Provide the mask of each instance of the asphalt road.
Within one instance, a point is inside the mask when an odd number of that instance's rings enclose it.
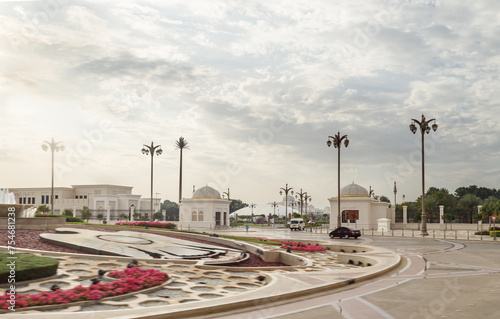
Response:
[[[435,318],[500,318],[500,242],[487,242],[424,238],[410,238],[363,236],[357,240],[349,239],[354,243],[383,247],[396,251],[404,257],[402,265],[390,273],[372,280],[348,286],[344,289],[316,295],[282,304],[265,305],[237,313],[210,316],[204,318],[239,319],[296,319],[311,318],[352,319],[402,318],[406,319]],[[234,235],[263,236],[270,238],[317,239],[335,241],[341,241],[346,239],[329,239],[326,234],[315,234],[285,230],[263,230],[254,230],[246,234],[235,231]]]

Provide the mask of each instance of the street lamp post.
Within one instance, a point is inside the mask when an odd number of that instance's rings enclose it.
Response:
[[[249,206],[251,207],[251,211],[252,223],[254,223],[254,215],[253,210],[256,206],[257,205],[253,203]]]
[[[306,196],[306,192],[302,192],[302,188],[299,193],[298,191],[295,196],[297,200],[298,199],[299,199],[300,205],[300,213],[302,216],[302,210],[304,199],[305,194]]]
[[[271,205],[274,209],[274,215],[276,215],[276,207],[279,205],[275,202],[274,201]]]
[[[229,187],[227,192],[223,192],[223,198],[225,194],[226,196],[227,194],[227,198],[230,202],[230,190]]]
[[[45,141],[43,141],[42,148],[45,152],[46,151],[50,148],[52,157],[51,162],[52,171],[51,176],[51,202],[50,200],[51,208],[51,213],[54,214],[54,208],[53,210],[54,200],[54,152],[57,151],[63,151],[64,147],[61,142],[55,142],[53,138],[52,138],[51,142]]]
[[[425,178],[424,145],[424,133],[429,134],[431,130],[436,131],[438,127],[436,123],[435,119],[426,120],[426,119],[423,113],[422,116],[421,121],[415,120],[417,119],[412,119],[412,123],[409,126],[412,133],[415,134],[417,131],[417,126],[414,124],[418,124],[421,133],[422,159],[422,217],[421,215],[422,221],[422,225],[421,232],[422,236],[428,236],[427,229],[426,221],[425,202]],[[429,122],[434,122],[430,127]]]
[[[397,208],[396,199],[397,189],[396,185],[396,181],[394,181],[394,190],[393,188],[394,196],[394,210],[395,210],[393,223],[397,222],[396,221]]]
[[[341,136],[339,131],[335,136],[328,136],[328,139],[327,144],[329,148],[333,142],[334,147],[338,149],[338,207],[337,224],[337,228],[341,226],[340,204],[340,149],[342,141],[343,140],[344,140],[344,144],[346,148],[347,148],[349,144],[349,139],[348,141],[347,135]]]
[[[291,186],[289,189],[287,182],[285,188],[280,188],[280,195],[282,195],[284,191],[285,195],[285,226],[287,225],[288,217],[287,209],[288,205],[288,192],[290,192],[292,196],[293,194],[293,189]]]
[[[305,206],[305,213],[307,216],[307,204],[308,200],[310,203],[311,199],[311,195],[310,197],[307,193],[307,191],[304,196]]]
[[[153,142],[152,141],[151,146],[144,144],[142,149],[142,153],[146,155],[150,155],[151,157],[151,208],[151,213],[150,220],[153,221],[153,160],[155,152],[157,156],[161,155],[162,153],[161,145],[156,145],[155,147]]]

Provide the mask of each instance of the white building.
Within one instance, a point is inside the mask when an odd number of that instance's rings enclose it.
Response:
[[[393,221],[391,216],[393,211],[389,208],[390,204],[385,202],[380,202],[370,197],[368,191],[363,187],[354,183],[353,183],[342,188],[340,192],[340,206],[342,226],[352,226],[361,229],[378,229],[378,220],[384,218]],[[337,224],[338,210],[338,197],[333,197],[329,199],[331,212],[330,217],[330,228],[336,228]],[[359,219],[357,220],[346,220],[346,211],[352,211],[358,211]]]
[[[178,228],[186,229],[191,228],[204,228],[229,227],[229,212],[230,200],[222,199],[219,191],[209,186],[205,186],[198,189],[193,193],[192,198],[183,198],[179,206],[179,219]]]
[[[85,205],[92,210],[94,215],[101,213],[106,216],[108,220],[118,219],[119,215],[123,213],[128,215],[131,210],[132,204],[134,212],[140,212],[142,216],[150,212],[151,204],[151,198],[142,199],[140,195],[132,194],[132,187],[106,184],[100,184],[96,185],[73,185],[70,187],[54,187],[54,214],[61,214],[65,208],[75,211],[74,216],[79,217],[79,213]],[[10,188],[10,192],[14,193],[16,203],[33,205],[36,207],[40,205],[46,205],[50,207],[51,187],[41,187],[39,188]],[[154,211],[158,210],[160,206],[160,198],[153,198]]]

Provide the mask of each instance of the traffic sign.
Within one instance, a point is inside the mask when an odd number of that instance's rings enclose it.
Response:
[[[493,222],[495,222],[497,218],[497,216],[490,216]]]

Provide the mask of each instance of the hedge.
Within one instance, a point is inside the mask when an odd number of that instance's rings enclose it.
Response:
[[[8,253],[0,253],[0,284],[7,283],[11,272],[10,264],[13,260],[15,263],[15,282],[30,280],[56,275],[59,261],[53,258],[36,256],[29,254],[17,254],[11,255]],[[9,258],[7,257],[17,257],[17,259]]]

